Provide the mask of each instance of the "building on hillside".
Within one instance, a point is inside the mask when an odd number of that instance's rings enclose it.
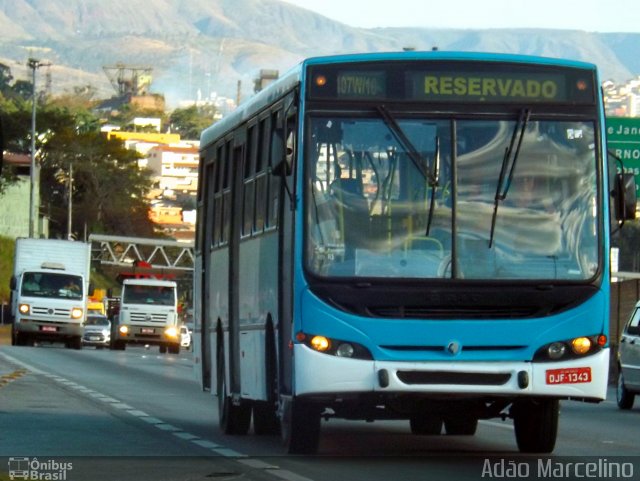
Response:
[[[157,177],[158,183],[158,187],[172,196],[191,196],[195,197],[197,193],[199,154],[198,146],[181,146],[159,145],[150,149],[147,154],[147,168],[153,172],[153,175]]]
[[[199,151],[197,145],[186,145],[158,145],[150,149],[147,154],[147,168],[152,172],[155,179],[155,188],[150,194],[154,199],[150,212],[150,218],[162,228],[163,232],[179,240],[193,240],[195,233],[195,221],[182,210],[195,205],[196,200],[198,180]]]
[[[12,238],[29,237],[29,211],[31,191],[30,172],[31,160],[29,155],[5,152],[4,157],[5,168],[13,169],[18,177],[18,181],[6,187],[4,193],[0,194],[0,229],[0,236]],[[48,219],[39,214],[36,222],[34,236],[39,237],[48,237]],[[35,195],[36,205],[40,205],[40,193],[37,182]]]

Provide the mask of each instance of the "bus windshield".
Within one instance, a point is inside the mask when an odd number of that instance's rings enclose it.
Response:
[[[598,267],[597,165],[594,122],[572,121],[531,117],[524,123],[513,117],[480,120],[433,118],[384,114],[357,117],[318,115],[310,117],[306,132],[305,151],[308,180],[306,191],[306,265],[309,272],[322,277],[364,277],[444,279],[511,279],[588,280],[596,274]],[[519,147],[515,153],[513,137]]]

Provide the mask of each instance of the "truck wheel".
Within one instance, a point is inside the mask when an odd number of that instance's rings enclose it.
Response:
[[[519,450],[524,453],[551,453],[554,449],[557,436],[559,415],[559,401],[556,399],[535,399],[527,400],[523,399],[514,402],[512,409],[512,414],[516,439]]]
[[[180,346],[177,344],[172,344],[167,347],[169,353],[172,354],[179,354],[180,350]]]
[[[82,349],[82,341],[81,337],[75,337],[65,341],[65,347],[69,349],[73,349],[77,350]]]

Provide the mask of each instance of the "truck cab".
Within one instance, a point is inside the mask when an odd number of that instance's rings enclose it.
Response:
[[[111,349],[118,350],[124,350],[127,344],[158,345],[161,353],[167,352],[177,354],[180,350],[180,334],[178,314],[177,286],[176,282],[151,279],[127,279],[123,281],[119,312],[112,323]]]
[[[82,345],[83,326],[86,316],[87,298],[91,289],[89,285],[90,265],[90,244],[65,240],[20,238],[15,241],[14,268],[10,283],[11,294],[12,344],[19,346],[33,345],[37,341],[64,343],[67,348],[81,349]]]

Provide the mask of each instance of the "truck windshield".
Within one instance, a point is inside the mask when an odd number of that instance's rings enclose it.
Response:
[[[169,286],[159,286],[125,285],[123,289],[122,300],[123,303],[132,304],[139,304],[170,305],[174,305],[175,301],[175,295],[174,288]]]
[[[594,126],[592,122],[532,118],[525,123],[514,117],[488,120],[428,118],[396,115],[394,119],[408,142],[400,142],[391,127],[378,115],[371,117],[317,116],[311,118],[305,148],[307,174],[306,199],[306,264],[309,272],[322,277],[364,277],[446,279],[520,279],[587,280],[594,276],[598,268],[598,212],[596,180],[596,152]],[[508,170],[509,195],[501,199],[499,211],[494,213],[499,184],[505,156],[517,127],[519,148],[516,168]],[[406,152],[409,144],[416,152]]]
[[[23,276],[21,291],[21,296],[52,298],[71,299],[78,300],[83,298],[82,277],[66,274],[58,274],[42,272],[26,272]]]

